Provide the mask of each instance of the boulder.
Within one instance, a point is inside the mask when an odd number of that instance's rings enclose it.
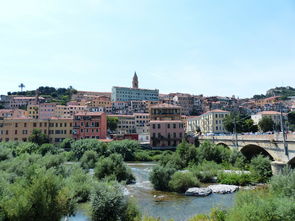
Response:
[[[220,194],[232,193],[238,190],[239,188],[238,186],[234,185],[218,184],[214,185],[211,185],[207,187],[212,190],[213,193],[222,193]]]
[[[194,188],[189,188],[185,193],[186,196],[207,196],[211,194],[212,192],[212,190],[208,188],[204,188],[192,187]]]

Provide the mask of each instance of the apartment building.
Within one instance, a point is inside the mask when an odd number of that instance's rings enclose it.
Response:
[[[150,143],[152,147],[175,147],[181,142],[184,137],[184,127],[183,122],[181,118],[181,107],[179,106],[167,104],[161,104],[155,105],[150,107],[150,137],[151,141]]]
[[[96,139],[106,139],[107,135],[107,123],[106,114],[102,112],[82,112],[74,115],[73,136],[74,140],[81,139],[91,138]]]
[[[117,128],[115,133],[118,134],[131,134],[136,133],[136,132],[135,115],[107,115],[110,117],[114,117],[118,119],[118,121]]]
[[[201,115],[196,117],[192,117],[187,119],[187,132],[191,132],[195,133],[195,132],[200,130],[203,134],[213,133],[216,134],[226,133],[227,132],[224,127],[223,122],[224,118],[228,115],[230,114],[230,112],[222,110],[212,110],[205,113]]]
[[[274,111],[263,111],[261,112],[260,112],[254,115],[251,115],[251,119],[253,120],[254,124],[258,125],[259,121],[264,117],[268,117],[272,119],[276,125],[279,125],[280,123],[280,114],[281,116],[280,112]]]
[[[42,103],[40,104],[39,105],[39,119],[49,119],[55,116],[55,113],[56,103]]]
[[[28,141],[28,139],[34,129],[39,129],[48,136],[50,142],[55,143],[60,142],[66,138],[72,138],[72,128],[73,120],[69,119],[55,118],[44,120],[29,118],[0,118],[0,141]]]

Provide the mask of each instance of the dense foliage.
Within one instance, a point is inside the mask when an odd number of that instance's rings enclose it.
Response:
[[[227,115],[223,121],[224,126],[226,130],[230,132],[234,132],[235,124],[236,122],[236,131],[237,133],[246,132],[257,132],[258,130],[258,129],[257,125],[254,125],[254,123],[250,116],[247,116],[234,113],[229,113],[231,114]]]
[[[70,86],[67,88],[57,88],[45,86],[45,87],[42,86],[37,89],[40,96],[44,97],[45,98],[47,102],[56,102],[64,105],[71,100],[72,95],[77,93],[77,89],[76,91],[72,86]],[[8,92],[8,95],[12,95],[31,96],[35,96],[36,94],[36,90],[31,90],[33,91],[12,92]]]
[[[135,179],[131,172],[130,168],[127,167],[123,161],[123,159],[121,155],[117,154],[112,154],[108,157],[101,157],[98,161],[96,165],[94,170],[95,172],[95,176],[99,179],[117,180],[119,182],[124,181],[128,184],[135,182]]]

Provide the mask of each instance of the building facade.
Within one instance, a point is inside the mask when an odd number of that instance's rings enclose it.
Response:
[[[39,129],[48,136],[50,142],[57,143],[62,142],[66,138],[72,138],[72,128],[73,120],[71,119],[54,118],[45,120],[36,119],[22,118],[2,118],[0,121],[0,142],[3,141],[7,142],[10,141],[28,141],[29,137],[32,133],[34,129]]]
[[[107,123],[106,114],[101,112],[82,112],[74,115],[73,136],[74,140],[81,139],[85,139],[89,138],[96,139],[106,139],[107,135]]]
[[[165,104],[160,104],[158,105],[151,106],[150,111],[150,130],[149,128],[150,134],[150,145],[153,147],[175,147],[181,142],[184,137],[184,127],[183,122],[181,119],[181,107],[175,105]]]
[[[187,119],[187,127],[186,132],[189,133],[196,133],[200,131],[203,134],[208,134],[212,133],[215,134],[219,134],[226,133],[227,132],[225,128],[224,129],[223,121],[226,116],[230,114],[230,112],[222,110],[213,110],[205,113],[199,116],[193,117]]]

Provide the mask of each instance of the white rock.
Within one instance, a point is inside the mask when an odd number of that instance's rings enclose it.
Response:
[[[212,190],[213,193],[222,193],[220,194],[232,193],[238,190],[239,188],[238,186],[234,185],[218,184],[214,185],[211,185],[207,187]]]
[[[212,190],[208,188],[204,188],[192,187],[194,188],[189,188],[185,193],[186,196],[207,196],[212,193]]]

